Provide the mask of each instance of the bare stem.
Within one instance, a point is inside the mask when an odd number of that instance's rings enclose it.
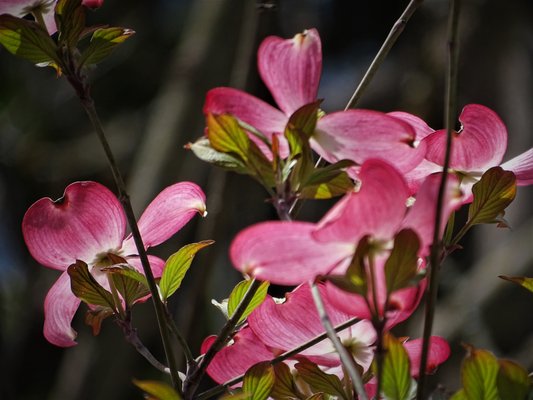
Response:
[[[389,52],[404,29],[407,23],[418,7],[422,4],[423,0],[411,0],[400,17],[395,23],[381,47],[352,96],[345,108],[345,110],[355,107],[367,87],[377,71],[387,56]]]
[[[298,354],[312,346],[328,338],[327,333],[323,333],[295,348],[281,354],[270,361],[271,366],[277,364],[285,360]],[[244,373],[220,385],[201,393],[197,396],[196,400],[204,400],[222,393],[229,387],[241,382],[244,378]],[[339,325],[334,328],[335,332],[341,331],[351,326],[360,321],[360,318],[352,318],[347,321]]]
[[[357,369],[353,358],[342,344],[335,331],[328,316],[317,285],[313,282],[311,285],[311,289],[314,301],[323,326],[325,329],[328,337],[331,341],[339,355],[343,366],[345,367],[352,382],[354,388],[360,400],[368,400],[362,379]]]
[[[456,115],[457,89],[458,33],[458,26],[460,7],[460,0],[451,0],[448,24],[448,41],[447,46],[448,52],[447,82],[445,119],[447,136],[445,157],[437,201],[433,240],[431,248],[430,261],[428,268],[429,280],[425,312],[423,339],[419,375],[419,382],[417,390],[417,400],[423,400],[425,385],[427,360],[435,310],[438,285],[438,275],[440,267],[442,251],[442,243],[440,237],[442,213],[451,152]]]
[[[235,311],[231,317],[222,328],[213,343],[195,367],[188,373],[183,385],[183,396],[185,400],[193,399],[193,397],[204,374],[206,369],[215,356],[226,344],[230,338],[241,317],[261,284],[261,282],[254,279]]]
[[[172,383],[176,390],[181,391],[179,378],[166,324],[164,306],[160,299],[157,287],[144,246],[142,239],[125,185],[112,151],[107,139],[92,98],[90,92],[89,86],[76,74],[69,74],[67,78],[76,91],[85,110],[93,126],[104,151],[118,191],[120,201],[123,206],[141,262],[148,284],[155,310],[160,334],[162,341],[167,362],[169,366]]]

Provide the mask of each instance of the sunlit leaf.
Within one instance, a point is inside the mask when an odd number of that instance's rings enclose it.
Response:
[[[76,296],[86,303],[92,305],[97,305],[110,308],[116,310],[112,294],[101,286],[94,278],[89,271],[86,263],[77,259],[76,263],[69,266],[68,271],[71,281],[71,289],[75,296]]]
[[[502,275],[500,275],[499,278],[515,283],[521,286],[531,292],[533,292],[533,278],[529,277],[514,277]]]
[[[348,267],[345,276],[326,276],[325,278],[341,289],[349,292],[359,294],[365,296],[367,295],[367,278],[365,264],[365,260],[371,250],[371,245],[369,241],[369,236],[365,236],[360,240],[356,250]]]
[[[463,389],[461,389],[455,393],[451,398],[450,396],[450,400],[468,400],[465,393]]]
[[[8,14],[0,15],[0,43],[11,53],[40,66],[50,65],[56,67],[60,64],[60,60],[56,52],[56,45],[44,28],[32,21],[15,17]]]
[[[479,182],[474,185],[472,189],[473,195],[473,201],[469,208],[468,223],[472,225],[486,223],[495,223],[500,222],[499,218],[503,213],[506,207],[514,200],[516,193],[516,177],[511,171],[505,171],[500,167],[493,167],[486,171]]]
[[[406,287],[412,284],[417,275],[418,253],[420,246],[420,241],[417,234],[412,230],[408,229],[404,229],[397,234],[394,241],[394,246],[385,264],[385,275],[387,290],[389,294],[395,291]]]
[[[294,377],[291,372],[289,367],[284,363],[279,363],[274,366],[275,378],[275,382],[271,392],[269,396],[276,400],[295,399],[305,399],[305,396],[299,391],[295,382]]]
[[[485,350],[475,348],[471,346],[467,346],[468,353],[463,362],[461,368],[461,377],[465,396],[469,400],[499,400],[498,392],[496,383],[499,367],[496,357],[491,353]]]
[[[220,152],[214,149],[210,144],[209,139],[202,137],[193,143],[189,143],[185,148],[192,150],[195,155],[200,159],[208,163],[239,173],[244,174],[248,173],[247,169],[244,163],[236,157],[233,156],[227,153]]]
[[[527,371],[523,367],[512,361],[508,360],[499,360],[499,365],[500,367],[497,378],[497,386],[499,395],[501,399],[508,399],[525,400],[531,387],[531,382]]]
[[[85,9],[82,5],[81,0],[58,0],[55,9],[55,19],[59,34],[59,41],[67,44],[67,46],[72,48],[76,46],[85,28]]]
[[[309,138],[313,135],[317,121],[319,108],[321,101],[315,101],[315,102],[302,106],[291,115],[285,129],[284,134],[288,141],[290,150],[290,157],[294,158],[310,148],[309,143]]]
[[[236,285],[232,291],[228,299],[227,309],[230,319],[247,292],[249,287],[252,283],[252,280],[243,280]],[[269,285],[270,282],[266,281],[261,283],[239,320],[239,323],[244,321],[253,311],[256,308],[263,302],[266,297]]]
[[[159,285],[161,294],[161,298],[165,301],[178,289],[196,254],[200,250],[214,243],[215,242],[211,240],[204,241],[190,244],[183,247],[177,252],[170,256],[166,263]]]
[[[385,352],[383,360],[382,383],[382,390],[387,399],[402,400],[406,400],[410,398],[411,382],[410,367],[409,358],[405,349],[402,343],[390,333],[386,333],[383,338],[383,344]]]
[[[315,169],[302,183],[300,193],[300,197],[306,198],[325,199],[342,195],[354,189],[354,183],[352,180],[344,170],[354,164],[351,160],[342,160],[340,161],[322,168]]]
[[[99,63],[112,53],[114,49],[136,33],[133,30],[120,27],[110,27],[106,28],[97,29],[93,34],[89,45],[85,51],[82,54],[80,61],[80,65],[93,65]]]
[[[142,390],[148,395],[148,399],[153,400],[181,400],[180,395],[169,385],[163,382],[150,380],[139,380],[133,379],[133,383]]]
[[[314,391],[321,392],[343,399],[348,399],[348,397],[339,378],[333,374],[328,374],[319,369],[317,365],[308,361],[300,361],[295,366],[296,370],[298,371],[299,377],[307,383]]]
[[[250,400],[266,400],[269,396],[275,381],[275,374],[272,365],[268,362],[261,362],[251,367],[245,374],[242,388],[244,393],[248,395]]]

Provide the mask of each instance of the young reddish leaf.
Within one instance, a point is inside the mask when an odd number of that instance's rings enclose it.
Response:
[[[308,361],[301,361],[295,365],[295,367],[300,377],[315,391],[322,392],[343,399],[348,399],[348,397],[339,378],[335,375],[326,373],[319,369],[317,365]]]
[[[508,399],[525,400],[532,385],[527,371],[523,367],[512,361],[508,360],[499,360],[499,365],[500,367],[497,378],[497,386],[500,398],[503,399]]]
[[[228,300],[227,309],[229,319],[233,315],[236,309],[245,295],[253,280],[245,280],[240,282],[235,286],[230,295]],[[266,281],[261,283],[261,284],[248,305],[245,310],[238,322],[243,322],[253,311],[256,308],[263,302],[266,297],[269,285],[269,281]]]
[[[67,44],[68,47],[73,48],[76,46],[85,28],[85,10],[82,4],[81,0],[59,0],[56,5],[55,10],[55,19],[59,34],[59,41]]]
[[[418,256],[418,252],[420,248],[420,242],[417,234],[412,229],[404,229],[397,234],[394,241],[394,246],[388,259],[385,264],[385,274],[387,291],[389,294],[395,291],[409,286],[415,278],[417,274]]]
[[[137,300],[148,295],[150,293],[146,277],[128,265],[123,265],[119,266],[115,266],[103,269],[105,271],[111,274],[112,279],[115,286],[121,295],[124,301],[128,307],[132,305]]]
[[[268,397],[274,385],[275,379],[275,375],[274,370],[270,362],[266,361],[257,364],[251,367],[245,374],[242,387],[243,393],[247,395],[249,400],[266,400]]]
[[[167,261],[159,284],[160,292],[162,300],[165,301],[178,289],[195,256],[198,251],[214,243],[215,242],[211,240],[204,241],[190,244],[183,247],[177,252],[170,256]]]
[[[248,172],[244,163],[236,157],[233,156],[227,153],[220,152],[214,149],[210,144],[209,139],[202,137],[193,143],[189,143],[185,148],[192,150],[195,155],[200,159],[210,164],[213,164],[228,170],[243,174],[247,174]]]
[[[167,384],[163,382],[150,380],[139,380],[133,379],[133,383],[147,394],[147,398],[151,400],[181,400],[181,398],[177,392],[173,388]]]
[[[514,200],[516,193],[516,176],[511,172],[505,171],[500,167],[493,167],[486,171],[479,182],[474,185],[472,189],[473,195],[473,202],[469,207],[468,222],[470,225],[500,222],[498,218],[503,212],[506,207]]]
[[[84,320],[85,324],[91,326],[93,335],[96,336],[99,334],[103,320],[113,315],[114,313],[112,309],[105,307],[98,306],[93,309],[88,310],[85,316]]]
[[[406,350],[401,342],[390,333],[386,333],[383,338],[383,343],[385,351],[385,355],[383,360],[382,383],[382,390],[387,398],[398,400],[408,400],[411,387],[411,380],[409,358]]]
[[[279,363],[274,366],[275,378],[275,382],[270,395],[274,400],[283,399],[305,399],[305,396],[300,393],[294,380],[294,377],[291,372],[289,367],[284,363]]]
[[[71,281],[71,289],[75,296],[76,296],[86,303],[92,305],[97,305],[110,308],[116,311],[114,301],[111,293],[102,287],[94,278],[89,271],[86,263],[77,259],[76,263],[69,266],[68,271]]]
[[[500,275],[499,278],[515,283],[523,287],[533,293],[533,278],[529,277],[514,277],[502,275]]]
[[[324,400],[324,394],[322,393],[316,393],[306,398],[306,400]]]
[[[50,65],[59,70],[60,61],[56,51],[56,45],[46,30],[35,22],[19,18],[6,14],[0,16],[0,43],[11,53],[40,66],[46,66]]]
[[[499,366],[496,357],[491,353],[485,350],[475,348],[471,346],[466,346],[468,353],[463,362],[461,368],[461,376],[464,393],[469,400],[499,400],[498,392],[496,384],[496,379],[498,374]]]
[[[109,28],[105,28],[97,29],[93,34],[89,45],[86,50],[81,54],[80,65],[92,65],[97,64],[106,58],[119,45],[136,33],[130,29],[119,27],[111,27]]]

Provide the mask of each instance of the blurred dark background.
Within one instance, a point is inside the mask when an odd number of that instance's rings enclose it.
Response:
[[[128,185],[137,215],[162,188],[177,181],[188,180],[201,184],[207,194],[209,217],[192,223],[153,253],[166,257],[188,242],[214,238],[217,243],[198,257],[171,306],[179,326],[188,338],[196,355],[203,337],[218,330],[223,320],[209,300],[225,298],[239,277],[228,262],[227,247],[237,231],[255,222],[276,218],[263,190],[250,179],[214,169],[182,147],[203,134],[202,107],[206,90],[218,86],[237,86],[268,100],[270,96],[257,75],[255,55],[259,42],[271,33],[288,38],[307,28],[317,27],[322,38],[324,58],[320,95],[326,112],[343,108],[407,1],[387,0],[368,1],[316,0],[261,2],[246,0],[166,0],[120,2],[108,0],[100,11],[88,14],[90,23],[118,25],[134,29],[138,33],[92,73],[93,96]],[[19,226],[26,209],[41,196],[60,197],[68,184],[77,180],[95,180],[115,189],[100,146],[71,88],[50,69],[39,69],[0,50],[0,399],[139,399],[143,397],[130,380],[161,378],[122,338],[120,329],[107,319],[98,338],[83,323],[84,305],[72,324],[78,332],[78,346],[64,350],[50,345],[42,335],[44,296],[59,274],[38,265],[26,251]],[[464,352],[459,344],[465,342],[492,350],[497,356],[512,358],[533,369],[533,297],[522,289],[496,278],[498,274],[533,276],[533,188],[521,188],[506,216],[513,230],[501,230],[492,226],[478,227],[464,239],[465,249],[456,253],[443,267],[440,301],[434,331],[451,341],[455,355],[440,369],[432,384],[442,383],[449,393],[459,388],[459,364]],[[527,0],[464,0],[460,23],[459,104],[480,103],[493,108],[505,121],[510,135],[506,160],[533,146],[533,3]],[[442,128],[448,1],[428,0],[418,9],[358,105],[382,111],[403,110],[423,117],[433,128]],[[144,342],[158,357],[163,358],[150,301],[134,309],[134,321]],[[307,202],[300,216],[316,222],[331,203]],[[398,334],[421,337],[420,314],[398,329]]]

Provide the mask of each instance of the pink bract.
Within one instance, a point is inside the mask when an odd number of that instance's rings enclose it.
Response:
[[[23,236],[31,254],[41,265],[62,271],[62,275],[49,291],[45,301],[45,316],[44,335],[53,344],[64,347],[75,345],[76,332],[69,325],[80,303],[70,290],[70,282],[66,269],[78,259],[86,262],[97,280],[101,280],[103,274],[99,268],[109,252],[110,253],[126,258],[130,264],[141,272],[142,270],[131,235],[125,238],[126,226],[126,218],[121,205],[115,195],[101,184],[86,181],[73,183],[66,188],[63,197],[55,201],[49,198],[43,198],[34,203],[25,214],[22,224]],[[181,182],[166,188],[151,202],[139,220],[139,227],[146,248],[162,243],[178,231],[197,213],[205,214],[205,196],[202,191],[195,183]],[[155,276],[160,276],[165,262],[157,257],[150,256],[150,262]]]

